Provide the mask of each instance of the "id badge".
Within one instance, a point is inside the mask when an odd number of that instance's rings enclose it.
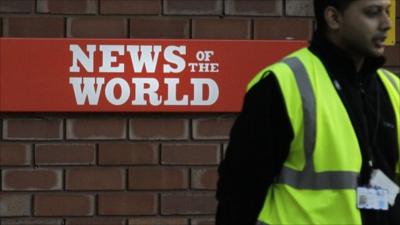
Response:
[[[388,200],[390,205],[393,206],[395,202],[395,199],[400,190],[399,186],[395,183],[389,178],[380,170],[376,169],[372,171],[370,182],[369,181],[370,186],[377,187],[382,189],[386,189],[388,192]]]
[[[360,209],[382,210],[388,210],[389,206],[388,195],[388,190],[379,188],[363,187],[358,187],[357,190],[357,207]]]

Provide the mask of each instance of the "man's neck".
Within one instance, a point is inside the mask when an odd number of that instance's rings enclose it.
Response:
[[[349,57],[353,59],[353,62],[358,73],[361,69],[363,65],[365,58],[366,57],[360,56],[360,55],[350,51],[348,49],[338,37],[337,39],[337,36],[328,33],[326,36],[327,39],[336,46],[341,49],[349,55]]]

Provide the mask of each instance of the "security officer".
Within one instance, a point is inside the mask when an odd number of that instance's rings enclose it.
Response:
[[[242,110],[231,131],[230,141],[224,161],[220,165],[217,195],[218,203],[216,225],[313,224],[352,224],[391,225],[400,224],[400,200],[396,197],[399,189],[396,183],[396,173],[400,172],[399,160],[400,142],[400,80],[396,75],[382,68],[384,61],[384,41],[391,26],[389,18],[390,0],[314,0],[317,30],[309,47],[297,51],[262,71],[250,82]]]

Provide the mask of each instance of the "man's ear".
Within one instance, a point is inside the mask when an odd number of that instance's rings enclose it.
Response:
[[[329,6],[325,8],[324,12],[324,16],[327,26],[328,29],[334,30],[338,30],[341,26],[341,14],[335,7]]]

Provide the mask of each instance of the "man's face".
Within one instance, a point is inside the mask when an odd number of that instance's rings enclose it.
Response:
[[[342,18],[339,30],[339,37],[346,50],[347,51],[354,55],[364,57],[368,57],[381,56],[384,51],[384,41],[387,36],[387,32],[391,27],[389,16],[390,0],[356,0],[349,5],[341,14],[341,18]]]

